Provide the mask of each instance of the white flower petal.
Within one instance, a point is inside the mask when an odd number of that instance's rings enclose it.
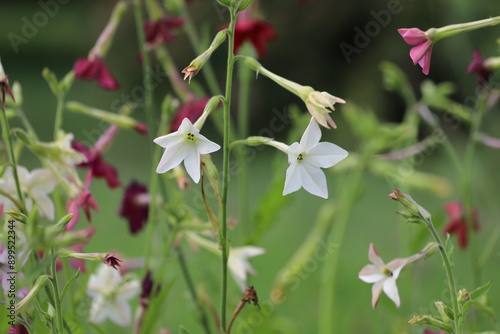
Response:
[[[358,274],[358,277],[363,281],[367,283],[374,283],[383,279],[386,277],[383,273],[380,268],[372,264],[369,264],[364,267],[361,270]]]
[[[318,144],[322,134],[318,124],[317,123],[312,117],[310,121],[310,122],[303,135],[300,141],[301,148],[302,146],[304,150],[306,152],[307,152],[311,149]]]
[[[388,297],[393,301],[398,308],[400,307],[400,298],[398,293],[398,289],[396,283],[396,279],[393,277],[391,277],[386,279],[383,285],[383,290]]]
[[[302,183],[301,176],[300,172],[297,167],[298,163],[292,163],[288,168],[286,172],[286,177],[284,189],[283,191],[283,195],[285,195],[289,194],[298,190],[302,187]]]
[[[201,154],[208,154],[216,151],[220,149],[220,145],[217,144],[207,139],[207,138],[200,134],[198,134],[197,137],[197,143],[196,143],[198,151]]]
[[[139,294],[141,290],[141,285],[139,281],[134,279],[127,282],[123,284],[119,287],[119,291],[116,297],[122,300],[127,300],[132,298]]]
[[[156,144],[164,148],[182,143],[185,139],[185,136],[178,131],[176,132],[170,133],[170,134],[158,137],[153,140]]]
[[[128,303],[116,299],[113,303],[108,306],[108,315],[111,321],[123,327],[128,327],[131,322],[131,317],[132,313],[131,308]]]
[[[307,152],[306,157],[307,161],[319,167],[324,168],[329,168],[346,158],[348,156],[348,152],[340,147],[334,144],[327,142],[321,142]]]
[[[32,170],[27,179],[27,191],[32,194],[39,193],[47,194],[53,191],[53,190],[57,184],[57,180],[51,171],[47,169],[36,169]]]
[[[384,280],[377,282],[372,286],[372,307],[374,308],[376,307],[382,293],[383,290]]]
[[[324,174],[321,169],[310,164],[308,164],[305,160],[299,163],[297,168],[300,172],[302,184],[305,190],[314,195],[324,198],[328,198],[328,192],[327,187],[326,178]]]
[[[38,196],[34,198],[34,200],[42,215],[48,219],[48,220],[53,221],[55,217],[55,208],[51,198],[48,196],[44,194],[39,194]]]
[[[294,143],[288,147],[287,151],[288,157],[288,162],[289,164],[293,164],[297,163],[297,159],[298,155],[304,153],[303,149],[299,143],[296,142]]]
[[[90,311],[89,321],[93,323],[102,323],[108,315],[108,309],[105,307],[106,305],[105,299],[103,295],[97,295],[93,300]]]
[[[193,145],[193,147],[187,151],[184,160],[184,165],[188,174],[189,174],[195,183],[198,183],[200,179],[200,155]]]
[[[384,263],[378,254],[375,247],[373,243],[371,243],[369,247],[368,257],[370,261],[382,271],[385,265],[384,264]]]
[[[157,173],[164,173],[172,169],[180,164],[184,159],[186,155],[186,147],[188,144],[184,142],[180,142],[173,146],[169,146],[164,152],[156,170]]]

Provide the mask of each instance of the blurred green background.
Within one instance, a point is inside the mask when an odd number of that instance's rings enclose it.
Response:
[[[353,46],[357,27],[364,30],[366,24],[374,19],[372,12],[386,9],[391,1],[340,1],[318,0],[307,3],[289,1],[261,1],[259,9],[278,33],[278,39],[269,44],[268,56],[260,61],[264,66],[289,79],[326,91],[374,111],[382,120],[398,122],[405,110],[401,99],[383,89],[379,63],[384,60],[392,61],[402,68],[416,89],[426,77],[409,59],[409,49],[397,32],[398,28],[418,27],[424,30],[449,24],[476,20],[496,15],[500,9],[498,2],[482,0],[401,1],[402,12],[392,16],[390,21],[348,64],[339,45],[343,42]],[[398,310],[384,295],[375,311],[370,308],[371,286],[357,279],[357,272],[366,264],[369,243],[374,242],[383,260],[410,255],[407,241],[422,233],[420,226],[403,224],[403,219],[393,213],[400,208],[386,196],[391,192],[391,184],[370,175],[364,175],[362,192],[354,209],[341,252],[335,314],[337,333],[422,333],[422,327],[405,325],[411,315],[428,312],[436,313],[432,302],[446,298],[443,269],[437,256],[417,265],[414,269],[402,274],[398,284],[403,306]],[[23,86],[24,109],[42,140],[51,140],[56,102],[40,73],[47,66],[60,78],[71,69],[75,60],[86,56],[106,23],[115,1],[71,1],[60,5],[58,11],[15,51],[11,43],[12,33],[22,36],[23,26],[42,8],[37,1],[1,1],[0,6],[0,56],[11,83],[18,80]],[[249,280],[257,289],[262,302],[268,300],[275,276],[301,243],[315,219],[317,210],[324,201],[302,190],[290,196],[289,204],[258,246],[266,249],[266,254],[251,260],[259,274]],[[107,110],[142,81],[133,15],[129,12],[119,28],[105,62],[121,85],[120,91],[104,91],[94,82],[76,81],[68,98]],[[457,89],[454,99],[460,103],[475,94],[475,77],[464,73],[477,45],[486,57],[497,55],[498,27],[457,36],[440,42],[434,48],[429,78],[436,82],[454,81]],[[248,332],[242,322],[236,324],[234,333],[313,333],[317,323],[320,268],[307,273],[296,290],[290,293],[283,304],[275,306],[271,317],[264,317],[264,324]],[[135,257],[143,252],[145,235],[130,236],[126,221],[117,216],[122,190],[107,190],[104,181],[93,181],[92,190],[101,210],[92,217],[97,231],[85,251],[114,251],[125,257]],[[482,226],[477,235],[482,245],[498,225],[499,152],[479,146],[474,176],[474,197]],[[118,168],[120,179],[125,186],[133,179],[147,183],[152,164],[147,139],[131,132],[121,131],[105,159]],[[252,86],[251,105],[251,135],[268,126],[274,109],[283,110],[299,100],[264,77],[259,77]],[[416,192],[411,195],[432,213],[440,230],[446,220],[442,203],[459,199],[456,173],[439,147],[418,168],[450,179],[452,190],[446,197],[438,198],[422,192]],[[195,321],[196,315],[174,260],[171,265],[173,278],[179,276],[165,306],[160,323],[176,332],[179,324],[183,324],[194,333],[201,332]],[[214,304],[218,306],[219,259],[210,254],[188,252],[188,263],[198,285],[206,290]],[[189,9],[196,24],[208,38],[229,19],[213,1],[193,1]],[[265,148],[250,165],[250,207],[254,209],[272,179],[268,162],[273,151]],[[94,142],[102,130],[99,122],[80,115],[65,113],[64,128],[78,140]],[[357,151],[357,145],[342,117],[342,105],[332,115],[340,128],[323,134],[325,138],[350,151]],[[175,41],[168,46],[179,69],[186,67],[195,55],[184,33],[180,29]],[[496,311],[500,313],[499,260],[500,248],[497,244],[483,277],[494,281],[490,295]],[[472,290],[469,255],[457,248],[456,266],[459,276],[458,285]],[[154,90],[157,119],[160,104],[166,94],[173,93],[166,79]],[[212,61],[221,84],[224,77],[225,51],[218,50]],[[484,131],[499,138],[500,116],[489,114]],[[448,133],[456,147],[463,148],[468,127],[463,126]],[[333,199],[343,174],[330,174],[328,184]],[[237,190],[233,183],[230,216],[238,219]],[[230,309],[240,298],[236,285],[230,285]],[[233,246],[240,245],[244,235],[237,230],[230,232]],[[20,163],[35,168],[39,162],[27,153]],[[258,318],[249,307],[240,316],[247,322]],[[108,322],[108,332],[116,332],[117,327]],[[82,218],[77,227],[84,228],[88,224]],[[140,110],[133,117],[146,120]],[[275,134],[278,139],[286,138],[284,132]],[[203,85],[202,75],[193,80]],[[216,134],[207,137],[220,141]],[[196,187],[186,197],[197,193]]]

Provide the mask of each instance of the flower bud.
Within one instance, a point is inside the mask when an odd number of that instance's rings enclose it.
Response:
[[[448,333],[453,333],[454,329],[452,325],[444,322],[438,319],[431,316],[423,315],[415,315],[412,319],[408,321],[408,323],[413,324],[426,324],[434,326],[444,330]]]
[[[431,242],[427,244],[420,252],[425,258],[427,258],[431,256],[435,253],[439,251],[439,244],[435,242]]]
[[[6,211],[5,213],[12,217],[13,219],[22,223],[26,224],[28,217],[25,215],[16,211]]]
[[[41,275],[37,280],[33,287],[32,287],[27,295],[17,304],[16,309],[17,313],[19,313],[36,295],[47,283],[49,279],[49,275]]]
[[[454,315],[452,310],[446,305],[441,301],[436,301],[435,304],[436,307],[441,316],[442,320],[447,323],[451,322],[454,318]]]
[[[429,212],[422,207],[408,195],[396,188],[393,188],[394,192],[389,195],[392,199],[397,201],[401,203],[406,209],[405,215],[415,218],[421,218],[428,222],[431,218]]]
[[[462,289],[458,291],[458,295],[457,297],[459,304],[463,305],[466,302],[470,300],[470,292],[466,289]]]

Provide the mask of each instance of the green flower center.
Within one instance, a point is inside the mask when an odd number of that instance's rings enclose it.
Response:
[[[386,268],[383,269],[383,274],[388,277],[392,277],[393,275],[392,271]]]
[[[195,143],[196,142],[196,138],[194,134],[192,133],[187,133],[186,135],[186,139],[191,142]]]
[[[302,162],[304,158],[302,154],[299,154],[297,157],[297,162]]]

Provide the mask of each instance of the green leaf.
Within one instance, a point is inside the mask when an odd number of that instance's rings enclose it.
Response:
[[[470,299],[465,303],[463,307],[463,311],[464,313],[474,304],[479,305],[477,302],[479,298],[483,296],[489,289],[491,285],[492,281],[490,280],[489,282],[471,292],[470,295]],[[484,310],[487,308],[481,307],[480,308]]]
[[[60,297],[61,300],[63,300],[66,293],[70,287],[76,280],[79,276],[80,274],[80,270],[78,267],[78,269],[74,275],[70,278],[64,287]]]
[[[179,334],[190,334],[190,333],[184,326],[180,325],[179,330]]]

